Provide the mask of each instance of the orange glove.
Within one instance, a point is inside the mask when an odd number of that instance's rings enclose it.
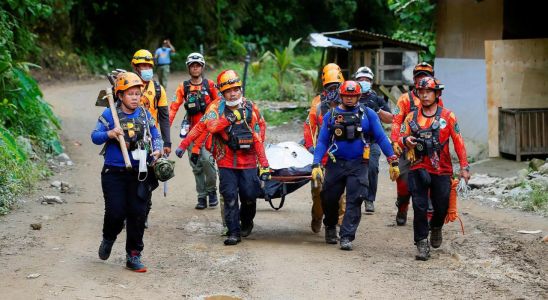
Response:
[[[456,190],[459,183],[459,181],[452,178],[451,179],[451,188],[449,200],[449,206],[445,220],[445,224],[456,221],[457,216],[457,192]]]

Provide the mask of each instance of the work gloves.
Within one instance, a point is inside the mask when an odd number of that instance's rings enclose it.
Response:
[[[324,176],[323,171],[320,164],[317,163],[312,165],[312,179],[319,182],[323,181]]]
[[[390,178],[392,181],[396,181],[398,178],[400,174],[399,166],[397,157],[395,155],[393,156],[392,156],[387,159],[390,166],[389,168],[389,172]]]
[[[180,158],[182,158],[185,152],[185,150],[181,148],[178,147],[175,152],[176,156]]]
[[[192,153],[190,157],[190,161],[195,165],[198,163],[199,155],[199,153]]]
[[[414,148],[410,149],[407,150],[407,154],[406,156],[407,160],[411,163],[413,163],[417,160],[416,159]]]
[[[371,109],[375,112],[378,113],[380,111],[380,107],[378,106],[377,102],[371,99],[370,100],[366,102],[366,106]]]
[[[308,149],[308,151],[312,154],[314,154],[314,146],[310,146]]]
[[[403,152],[403,151],[398,142],[396,141],[392,141],[394,142],[391,142],[393,148],[394,154],[398,157],[400,157]]]
[[[267,165],[266,167],[261,167],[259,170],[259,176],[262,181],[269,181],[271,178],[271,174],[270,169]]]

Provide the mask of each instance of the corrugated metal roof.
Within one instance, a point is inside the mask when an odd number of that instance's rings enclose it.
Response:
[[[327,37],[331,37],[349,41],[351,42],[374,41],[380,41],[384,43],[391,44],[401,47],[411,49],[418,50],[427,51],[427,47],[423,45],[404,41],[391,38],[387,36],[374,33],[358,29],[351,29],[347,30],[332,32],[327,32],[321,33]]]

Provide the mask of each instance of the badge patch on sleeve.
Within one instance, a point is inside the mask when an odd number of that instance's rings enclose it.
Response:
[[[454,126],[454,130],[456,134],[460,134],[460,128],[457,122],[455,122]]]
[[[446,128],[447,124],[447,121],[445,119],[441,118],[439,124],[440,122],[440,129],[442,129]]]
[[[174,95],[172,99],[172,102],[175,102],[177,99],[177,95]]]
[[[254,131],[259,134],[260,134],[260,127],[258,123],[256,123],[254,127]]]
[[[398,115],[400,111],[400,107],[398,106],[396,106],[396,108],[394,112],[394,115]]]
[[[206,115],[204,114],[199,121],[200,122],[204,122],[206,119]]]
[[[401,127],[400,133],[405,133],[406,131],[406,123],[404,122]]]
[[[310,121],[308,117],[305,122],[306,125],[310,125]]]
[[[215,119],[217,118],[217,114],[213,111],[212,111],[208,114],[207,118],[210,119]]]

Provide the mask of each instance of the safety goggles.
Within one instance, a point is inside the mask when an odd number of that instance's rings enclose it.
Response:
[[[230,79],[227,81],[219,85],[219,88],[223,88],[222,87],[227,85],[232,84],[239,82],[240,82],[240,79],[238,78],[236,79]]]
[[[134,59],[139,60],[151,61],[154,59],[150,56],[141,56],[139,57],[134,57]]]

